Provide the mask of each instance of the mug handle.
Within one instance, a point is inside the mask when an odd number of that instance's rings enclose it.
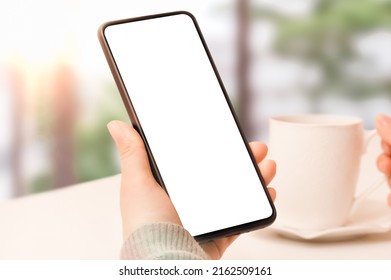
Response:
[[[386,183],[386,177],[382,176],[378,178],[377,179],[371,186],[355,196],[352,207],[351,212],[351,214],[356,210],[358,205],[362,202],[371,194]],[[374,138],[375,140],[375,136],[378,135],[377,130],[364,130],[365,136],[363,148],[363,154],[366,153],[369,143],[371,143]]]

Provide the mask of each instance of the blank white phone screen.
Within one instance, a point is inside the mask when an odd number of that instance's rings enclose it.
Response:
[[[185,228],[194,236],[271,217],[272,210],[257,173],[249,155],[193,22],[191,18],[184,14],[108,26],[105,30],[105,36],[131,101],[168,192]]]

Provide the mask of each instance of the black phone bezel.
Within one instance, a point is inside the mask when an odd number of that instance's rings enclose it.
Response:
[[[157,18],[181,15],[187,15],[192,19],[200,39],[216,76],[223,94],[235,121],[237,127],[245,145],[266,194],[272,210],[272,214],[266,218],[243,224],[195,236],[193,237],[199,242],[205,242],[219,238],[238,234],[266,227],[272,224],[276,218],[276,210],[265,183],[246,138],[225,88],[221,78],[196,19],[192,14],[186,11],[176,11],[174,12],[162,13],[124,19],[106,22],[99,27],[98,32],[98,38],[115,81],[126,109],[133,126],[140,135],[145,145],[153,175],[162,188],[169,194],[154,158],[151,150],[135,111],[120,73],[117,67],[115,60],[105,36],[105,29],[110,26],[129,23],[137,21],[149,20]]]

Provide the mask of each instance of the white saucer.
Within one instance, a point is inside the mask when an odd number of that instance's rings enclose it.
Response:
[[[270,227],[273,231],[282,236],[294,239],[313,241],[338,241],[351,239],[370,234],[383,233],[391,231],[391,209],[387,206],[385,201],[373,200],[368,199],[368,200],[362,202],[359,209],[357,209],[347,223],[343,226],[319,231],[311,230],[303,230],[291,228],[279,224],[277,219],[275,224]]]

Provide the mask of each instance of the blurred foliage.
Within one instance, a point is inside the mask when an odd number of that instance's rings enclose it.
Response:
[[[129,119],[114,82],[108,82],[105,87],[104,94],[100,95],[97,106],[94,110],[94,117],[84,120],[76,119],[76,125],[73,137],[75,150],[73,168],[74,166],[76,183],[84,182],[118,174],[120,169],[114,143],[106,127],[107,122],[115,119],[129,122]],[[53,136],[52,124],[52,117],[47,117],[52,114],[50,106],[41,105],[39,110],[37,126],[38,134],[40,141],[44,141],[43,145],[49,149],[46,153],[50,154],[51,144]],[[53,170],[43,170],[34,176],[28,186],[28,192],[35,193],[53,189],[54,181]]]
[[[43,173],[36,175],[33,179],[30,185],[28,192],[31,193],[36,193],[40,192],[47,191],[53,188],[52,186],[53,186],[54,179],[52,174],[48,172],[43,172]]]
[[[75,160],[75,167],[77,180],[81,182],[92,180],[117,174],[120,172],[119,166],[117,161],[114,143],[106,127],[108,122],[115,119],[129,122],[128,116],[120,98],[120,96],[114,84],[110,83],[102,96],[97,113],[95,120],[84,123],[80,123],[76,129],[75,140],[76,145]]]
[[[364,98],[370,95],[390,92],[391,82],[391,77],[383,80],[375,80],[366,78],[365,72],[372,67],[371,60],[358,54],[354,46],[354,40],[360,35],[364,35],[379,30],[386,30],[391,31],[391,0],[323,0],[318,2],[312,13],[303,17],[289,17],[266,7],[252,7],[252,16],[256,19],[268,19],[277,23],[277,37],[274,45],[277,53],[297,59],[301,62],[318,67],[323,77],[323,81],[312,92],[313,98],[331,92],[342,94],[355,98]],[[360,75],[350,73],[346,68],[354,63],[364,69]]]

